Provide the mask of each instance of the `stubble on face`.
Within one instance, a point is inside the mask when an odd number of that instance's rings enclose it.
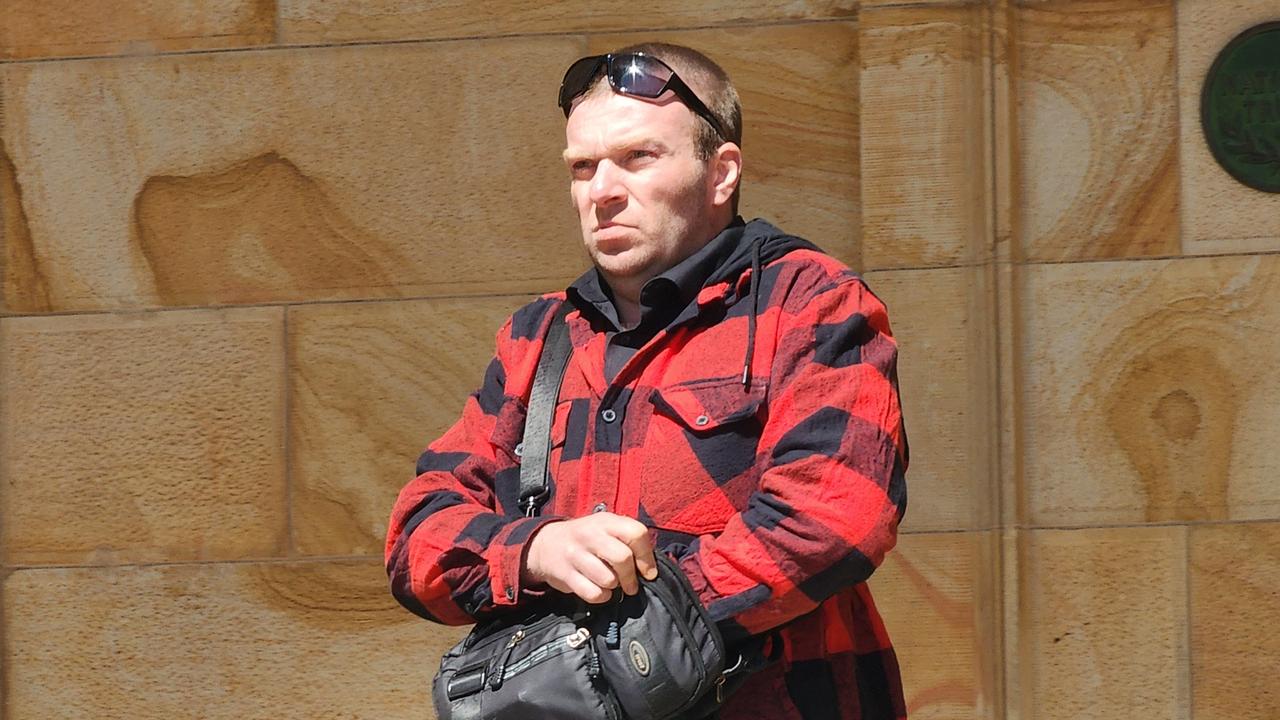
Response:
[[[606,183],[615,189],[607,201],[598,203],[592,199],[592,180],[574,181],[571,198],[577,214],[588,255],[617,295],[635,300],[644,283],[696,252],[709,238],[711,207],[707,189],[709,166],[697,157],[693,145],[694,116],[680,104],[650,102],[608,94],[584,100],[574,111],[567,130],[570,148],[565,155],[581,153],[601,162],[601,173],[612,173]],[[625,167],[627,153],[633,148],[661,147],[663,155],[650,166],[641,162],[634,168]]]
[[[660,274],[695,252],[706,239],[703,219],[708,210],[703,191],[706,174],[704,167],[703,172],[682,176],[679,182],[663,186],[650,198],[652,207],[634,226],[609,228],[594,233],[591,228],[623,217],[624,206],[598,210],[583,225],[584,244],[592,261],[613,285],[634,279],[640,284]]]

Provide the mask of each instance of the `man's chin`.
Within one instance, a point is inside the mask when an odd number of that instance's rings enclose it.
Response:
[[[629,227],[615,225],[591,232],[587,240],[590,246],[595,248],[596,252],[601,254],[620,255],[633,248],[639,240],[637,230]]]
[[[633,238],[615,234],[611,236],[602,237],[597,233],[593,233],[587,240],[586,245],[588,252],[592,259],[597,265],[605,263],[621,264],[630,261],[638,249]]]
[[[626,251],[615,253],[609,253],[598,251],[590,253],[593,263],[608,280],[622,280],[643,275],[646,271],[649,263],[644,259],[631,252]]]

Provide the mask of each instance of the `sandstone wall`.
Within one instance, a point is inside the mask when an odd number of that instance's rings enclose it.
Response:
[[[1278,303],[1280,299],[1280,198],[1240,187],[1215,164],[1199,134],[1199,85],[1216,52],[1240,30],[1280,15],[1272,0],[830,0],[630,3],[388,0],[133,0],[117,3],[9,0],[0,5],[0,696],[2,718],[419,718],[428,715],[426,689],[440,652],[460,634],[416,620],[390,600],[380,562],[387,512],[421,448],[448,425],[480,378],[501,318],[533,294],[560,288],[586,266],[566,199],[557,81],[572,59],[647,37],[693,44],[719,60],[737,81],[746,111],[744,215],[768,217],[854,264],[888,303],[901,346],[901,376],[913,457],[905,535],[871,583],[900,654],[913,719],[1272,718],[1280,711],[1280,570]]]

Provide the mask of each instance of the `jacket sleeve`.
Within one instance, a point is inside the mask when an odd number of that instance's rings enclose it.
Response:
[[[896,377],[897,352],[884,307],[856,276],[848,274],[814,282],[809,292],[799,283],[781,304],[776,351],[770,371],[768,408],[758,452],[766,467],[744,510],[732,517],[721,534],[700,536],[680,563],[712,615],[731,638],[776,627],[811,610],[838,590],[865,581],[893,546],[906,503],[905,474],[908,456]]]
[[[525,519],[516,509],[520,467],[513,451],[523,427],[524,403],[509,390],[521,386],[527,393],[529,364],[512,359],[531,356],[536,365],[538,334],[513,339],[513,321],[518,322],[519,312],[498,331],[496,354],[487,369],[482,387],[467,399],[460,419],[419,457],[416,477],[402,489],[393,507],[385,548],[385,561],[393,596],[408,609],[425,618],[445,624],[468,624],[539,593],[521,588],[520,569],[527,542],[538,527],[557,518],[546,515]]]

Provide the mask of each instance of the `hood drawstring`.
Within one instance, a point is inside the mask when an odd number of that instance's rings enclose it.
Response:
[[[754,349],[758,307],[759,283],[761,269],[760,248],[761,242],[757,239],[752,245],[750,289],[751,303],[751,310],[748,316],[748,332],[742,379],[744,389],[749,388],[751,366]]]

